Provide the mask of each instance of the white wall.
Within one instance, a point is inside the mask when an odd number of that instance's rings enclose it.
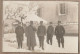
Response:
[[[57,12],[58,12],[58,6],[60,2],[54,1],[56,2],[52,1],[46,1],[42,2],[38,2],[41,4],[39,4],[42,9],[41,15],[42,13],[42,18],[48,21],[48,22],[51,21],[54,23],[58,23],[57,22],[59,19],[63,22],[61,23],[72,22],[77,22],[78,24],[78,3],[76,2],[65,2],[66,6],[66,7],[68,10],[66,11],[68,11],[66,15],[62,16],[59,16]],[[78,25],[66,25],[65,28],[67,33],[78,33]]]

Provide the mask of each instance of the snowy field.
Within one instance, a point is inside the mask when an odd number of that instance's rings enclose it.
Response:
[[[62,48],[59,48],[57,42],[55,35],[53,37],[53,45],[51,45],[47,44],[46,39],[46,35],[45,38],[44,45],[44,49],[43,51],[40,47],[39,49],[39,42],[37,37],[36,35],[36,40],[37,44],[35,48],[34,52],[42,52],[53,53],[78,53],[78,36],[73,37],[75,36],[71,37],[73,36],[68,37],[70,36],[65,36],[64,39],[65,43],[64,44],[64,48],[60,47]],[[26,50],[29,48],[26,46],[26,38],[24,35],[23,48],[21,49],[17,49],[16,36],[13,32],[12,34],[8,33],[10,34],[4,34],[3,41],[3,52],[33,52],[33,51]]]

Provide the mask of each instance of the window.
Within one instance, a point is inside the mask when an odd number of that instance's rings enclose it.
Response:
[[[41,17],[41,9],[40,7],[37,11],[37,16]]]
[[[66,8],[65,3],[60,3],[59,6],[59,15],[65,15],[66,13]]]

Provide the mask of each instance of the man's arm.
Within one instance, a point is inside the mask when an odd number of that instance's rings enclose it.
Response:
[[[44,25],[44,33],[46,36],[46,27]]]
[[[25,30],[25,35],[27,38],[28,34],[28,27],[26,27]]]
[[[52,29],[52,33],[54,34],[55,33],[54,30],[54,26]]]
[[[39,33],[39,31],[40,30],[38,26],[37,33],[37,37]]]
[[[65,34],[65,28],[63,26],[63,34]]]
[[[55,36],[57,33],[57,27],[56,25],[55,32]]]
[[[55,32],[56,38],[57,40],[57,27],[56,25]]]
[[[48,31],[46,31],[48,34],[49,25],[47,29],[46,30]]]

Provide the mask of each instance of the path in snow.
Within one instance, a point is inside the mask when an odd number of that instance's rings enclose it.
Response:
[[[65,43],[64,44],[64,48],[60,47],[62,48],[59,48],[57,42],[55,35],[53,37],[53,45],[51,45],[47,44],[46,40],[46,36],[45,38],[44,45],[44,49],[43,51],[40,47],[39,49],[39,42],[37,36],[36,37],[37,46],[35,47],[35,51],[34,52],[42,52],[55,53],[78,53],[78,36],[72,37],[73,36],[68,37],[70,36],[65,36],[64,39]],[[28,49],[26,45],[26,38],[24,35],[23,48],[24,49],[17,49],[16,36],[13,32],[12,34],[4,34],[3,41],[3,52],[33,52],[28,50],[26,49]]]

